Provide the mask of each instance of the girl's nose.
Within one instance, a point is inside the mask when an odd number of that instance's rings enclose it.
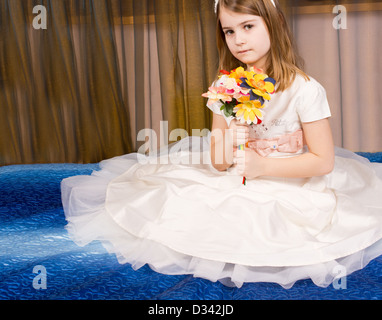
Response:
[[[241,33],[237,32],[236,35],[235,41],[236,45],[241,45],[246,44],[246,40],[244,35]]]

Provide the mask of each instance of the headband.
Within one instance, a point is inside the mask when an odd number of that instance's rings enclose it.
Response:
[[[217,9],[219,2],[219,0],[215,0],[215,13],[217,13]],[[275,8],[276,8],[276,6],[274,0],[270,0]]]

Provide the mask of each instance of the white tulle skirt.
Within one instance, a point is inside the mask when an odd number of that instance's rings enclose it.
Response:
[[[100,163],[101,170],[93,172],[91,176],[77,176],[62,180],[62,199],[70,236],[78,245],[83,246],[94,240],[100,240],[109,252],[116,254],[120,263],[130,263],[136,270],[147,263],[155,271],[166,274],[191,274],[227,285],[240,287],[244,282],[275,282],[288,289],[298,280],[310,278],[317,286],[328,286],[337,278],[342,277],[362,268],[371,260],[382,254],[382,164],[371,163],[366,159],[346,150],[337,148],[334,171],[327,176],[305,179],[265,178],[248,180],[246,186],[242,185],[242,177],[236,174],[235,169],[228,172],[218,172],[210,165],[209,138],[189,137],[161,151],[157,156],[148,157],[135,153],[113,158]]]

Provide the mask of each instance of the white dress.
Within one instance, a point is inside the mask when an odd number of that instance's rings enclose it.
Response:
[[[62,199],[70,235],[77,244],[83,246],[94,240],[100,240],[109,252],[116,254],[120,263],[130,263],[136,269],[148,263],[154,271],[166,274],[188,274],[239,287],[246,282],[275,282],[289,289],[297,280],[311,278],[316,285],[327,286],[337,277],[347,275],[364,267],[369,261],[382,254],[382,165],[373,163],[347,150],[336,148],[335,169],[326,176],[301,179],[272,178],[266,177],[248,180],[245,186],[234,168],[224,172],[217,172],[210,163],[210,137],[187,137],[162,151],[158,155],[149,157],[134,153],[100,162],[101,169],[90,176],[75,176],[62,181]],[[307,83],[302,77],[297,77],[292,86],[284,92],[274,94],[266,109],[264,123],[251,127],[251,138],[256,139],[271,139],[301,130],[301,123],[331,117],[325,91],[314,79]],[[305,147],[292,154],[277,151],[277,145],[268,157],[288,157],[305,152]],[[210,107],[213,112],[221,113],[219,103]]]

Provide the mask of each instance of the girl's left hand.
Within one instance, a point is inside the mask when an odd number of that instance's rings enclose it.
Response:
[[[234,157],[236,164],[238,174],[246,177],[247,178],[256,178],[263,175],[264,161],[265,158],[259,155],[255,150],[245,147],[245,150],[235,150]]]

